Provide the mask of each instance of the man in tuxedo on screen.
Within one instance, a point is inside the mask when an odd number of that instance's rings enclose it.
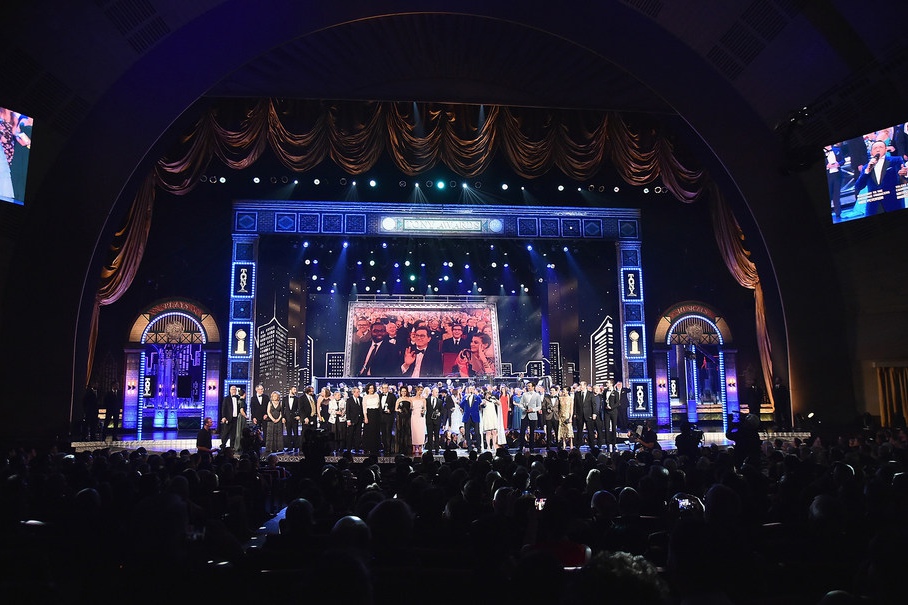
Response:
[[[390,391],[389,383],[382,383],[379,395],[380,423],[380,436],[383,455],[387,456],[391,455],[392,432],[395,422],[395,409],[397,398],[395,394]]]
[[[901,157],[888,155],[886,143],[878,140],[873,143],[870,153],[871,156],[864,170],[860,172],[855,183],[855,191],[859,192],[867,187],[866,215],[870,216],[882,212],[889,212],[905,208],[904,199],[897,196],[897,189],[899,185],[904,183],[908,168]]]
[[[443,375],[443,363],[441,354],[439,350],[430,346],[431,340],[428,327],[423,324],[413,330],[413,338],[414,346],[404,350],[403,361],[400,367],[402,376],[413,377],[435,377]]]
[[[470,339],[464,337],[464,327],[460,324],[454,324],[450,326],[450,335],[442,341],[442,353],[458,353],[461,351],[470,347]]]
[[[394,344],[388,342],[386,326],[380,322],[374,322],[371,327],[371,341],[361,349],[361,356],[356,364],[357,376],[364,377],[372,377],[395,376],[400,374],[399,366],[400,358]]]
[[[237,386],[231,385],[229,389],[229,394],[222,400],[221,411],[220,435],[221,449],[229,446],[237,449],[239,440],[238,436],[242,430],[246,416],[245,402],[239,397]]]

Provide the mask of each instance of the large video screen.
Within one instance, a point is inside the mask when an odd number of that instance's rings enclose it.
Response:
[[[350,302],[348,308],[346,333],[350,336],[346,343],[347,375],[361,377],[493,377],[498,375],[497,353],[500,349],[496,303],[399,302],[392,304],[377,302]]]
[[[0,106],[0,146],[3,152],[3,161],[0,161],[0,200],[17,204],[24,204],[29,160],[31,150],[33,121],[31,117]]]
[[[892,126],[888,126],[863,135],[824,146],[823,153],[830,204],[831,219],[835,223],[846,222],[905,209],[908,190],[908,122]]]

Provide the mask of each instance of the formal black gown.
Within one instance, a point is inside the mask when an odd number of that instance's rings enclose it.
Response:
[[[412,441],[410,417],[411,417],[411,407],[409,399],[398,399],[399,412],[397,416],[397,424],[396,428],[397,442],[397,452],[408,456],[412,454]]]

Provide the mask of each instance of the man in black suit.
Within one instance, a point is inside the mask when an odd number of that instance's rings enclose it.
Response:
[[[356,367],[357,376],[366,377],[374,376],[379,377],[399,375],[400,358],[397,347],[387,340],[387,332],[385,324],[376,321],[371,327],[371,342],[366,346],[362,346],[361,357],[357,360]]]
[[[395,409],[397,398],[395,394],[391,392],[388,383],[382,383],[379,395],[380,421],[381,442],[383,454],[387,457],[391,452],[392,431],[395,423]]]
[[[299,440],[300,434],[299,427],[301,419],[302,397],[298,394],[298,390],[296,386],[292,386],[287,396],[284,401],[284,412],[286,421],[287,439],[288,441],[286,445],[290,450],[299,451]]]
[[[604,407],[604,429],[606,446],[609,451],[615,451],[617,448],[617,423],[620,404],[620,382],[613,386],[615,387],[609,389],[605,398]],[[611,387],[611,381],[609,381],[609,387]]]
[[[425,417],[426,421],[427,436],[425,448],[425,451],[432,452],[438,454],[440,450],[439,439],[440,430],[442,425],[442,419],[444,415],[444,401],[440,395],[438,387],[434,387],[426,402],[426,413]]]
[[[575,443],[578,448],[582,443],[584,426],[586,429],[587,442],[590,447],[594,447],[594,436],[595,428],[593,419],[594,401],[593,393],[589,388],[587,382],[581,380],[580,387],[574,394],[574,412],[578,419],[577,431]]]
[[[443,340],[441,349],[442,353],[458,353],[461,351],[470,347],[470,339],[464,337],[464,330],[462,324],[453,324],[450,328],[450,337]]]
[[[362,397],[359,387],[354,387],[347,399],[346,409],[347,425],[347,431],[346,448],[352,452],[357,451],[362,449],[362,435],[364,414]]]
[[[118,437],[121,411],[122,409],[122,395],[119,389],[118,383],[114,382],[105,395],[103,401],[105,408],[105,420],[102,429],[102,438],[106,438],[108,425],[111,425],[111,435],[115,441]]]
[[[239,397],[237,385],[231,385],[229,389],[229,395],[222,400],[221,409],[220,444],[222,449],[231,445],[236,450],[239,445],[239,436],[246,417],[246,409],[244,401]]]
[[[414,346],[405,349],[402,363],[400,367],[403,376],[412,377],[435,377],[443,375],[442,367],[443,363],[440,351],[429,346],[431,340],[428,328],[423,324],[413,330]]]
[[[899,185],[903,183],[908,173],[905,167],[904,160],[899,156],[891,156],[887,154],[887,149],[885,141],[875,141],[871,148],[871,156],[864,170],[860,172],[856,180],[854,189],[857,193],[866,187],[868,191],[865,197],[866,201],[866,215],[870,216],[880,212],[889,212],[905,208],[904,198],[900,197]]]
[[[269,397],[265,394],[263,385],[260,383],[255,386],[255,392],[250,400],[249,411],[253,424],[264,429],[265,423],[265,415],[269,401]]]
[[[624,386],[620,381],[615,384],[615,388],[618,393],[618,404],[617,425],[617,429],[619,432],[623,432],[629,428],[628,412],[629,406],[629,395],[630,389]]]

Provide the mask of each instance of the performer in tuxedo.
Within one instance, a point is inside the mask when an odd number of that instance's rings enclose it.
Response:
[[[557,447],[558,443],[558,428],[557,407],[558,403],[557,394],[557,387],[553,387],[547,391],[543,389],[542,400],[541,421],[544,431],[544,437],[546,448]]]
[[[222,400],[221,411],[221,421],[220,432],[221,448],[231,446],[236,450],[239,445],[239,438],[244,427],[246,415],[247,417],[245,403],[239,396],[238,389],[236,385],[231,385],[229,389],[229,395]]]
[[[253,424],[259,426],[264,430],[266,409],[269,402],[269,397],[265,394],[263,385],[260,383],[255,386],[255,392],[250,400],[249,411],[251,418]]]
[[[296,386],[292,386],[284,402],[283,409],[287,432],[287,441],[286,448],[299,452],[299,444],[300,434],[299,427],[301,419],[302,402],[302,398],[299,394]]]
[[[581,380],[580,387],[574,394],[574,412],[578,419],[577,429],[576,446],[579,447],[583,441],[583,431],[585,426],[586,432],[587,442],[590,447],[594,447],[594,434],[595,428],[593,418],[593,409],[594,400],[593,393],[589,388],[587,382]]]
[[[401,360],[396,347],[387,340],[387,332],[385,324],[376,321],[371,327],[371,341],[361,348],[361,355],[356,365],[357,376],[365,377],[376,376],[395,376],[400,374],[399,366]]]
[[[444,413],[444,402],[440,394],[438,387],[434,387],[429,395],[426,399],[426,439],[425,450],[433,453],[438,454],[440,450],[439,439]]]
[[[481,441],[480,432],[480,405],[482,401],[481,395],[477,394],[473,385],[469,385],[461,403],[461,407],[463,410],[463,421],[464,437],[468,450],[479,449]]]
[[[412,335],[414,346],[406,348],[403,355],[403,362],[400,367],[402,376],[413,377],[435,377],[443,375],[443,361],[440,351],[429,346],[431,340],[428,328],[423,324],[414,329]]]
[[[593,414],[592,418],[596,431],[595,443],[599,447],[603,446],[605,431],[605,425],[604,412],[606,399],[611,389],[611,381],[607,381],[605,387],[597,384],[592,386],[593,396]]]
[[[307,432],[314,430],[318,427],[318,406],[316,398],[314,394],[314,387],[310,385],[304,389],[304,394],[301,401],[300,415],[301,421],[301,437],[303,442],[307,441],[311,435],[307,436]]]
[[[122,393],[120,392],[118,383],[114,382],[111,387],[104,396],[105,416],[105,420],[102,429],[102,438],[106,438],[109,423],[111,426],[111,434],[114,440],[118,438],[120,418],[122,406]]]
[[[628,422],[629,396],[630,389],[624,386],[620,381],[615,384],[615,388],[618,392],[618,399],[617,430],[621,432],[625,431],[629,426]]]
[[[395,412],[397,397],[390,389],[388,383],[383,383],[379,395],[380,421],[380,436],[383,455],[388,456],[392,453],[392,433],[395,422]]]
[[[609,389],[604,404],[604,427],[606,446],[608,451],[616,451],[617,447],[617,427],[618,413],[620,405],[620,394],[619,387],[620,383],[617,383],[614,388]]]
[[[901,157],[888,155],[885,141],[875,141],[871,148],[871,156],[864,170],[860,172],[855,183],[855,191],[859,192],[866,187],[868,189],[865,215],[869,216],[882,212],[888,212],[905,208],[904,199],[897,197],[897,186],[904,182],[908,169]]]
[[[347,434],[346,447],[350,452],[362,450],[362,438],[364,414],[363,401],[359,387],[354,387],[347,399],[346,412],[347,410]]]

